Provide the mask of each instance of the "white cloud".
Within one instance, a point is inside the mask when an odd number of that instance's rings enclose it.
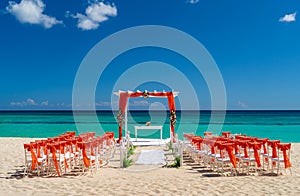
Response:
[[[199,0],[189,0],[188,2],[192,4],[195,4],[199,2]]]
[[[26,101],[16,102],[10,102],[10,105],[13,106],[23,107],[30,106],[48,106],[48,101],[44,101],[39,104],[40,103],[38,103],[34,100],[30,98],[26,98],[28,99]]]
[[[248,108],[248,105],[243,102],[239,101],[238,100],[238,104],[240,107],[246,109],[244,108]]]
[[[83,14],[78,13],[75,15],[71,15],[71,17],[78,19],[78,22],[77,27],[83,30],[90,30],[97,29],[101,23],[107,20],[109,16],[113,17],[117,16],[117,9],[115,5],[113,3],[112,5],[103,3],[104,2],[97,2],[96,0],[96,2],[88,6],[85,11],[85,15]],[[70,15],[68,11],[65,15]]]
[[[53,17],[43,14],[44,10],[46,6],[43,2],[42,0],[22,0],[19,4],[13,1],[9,1],[9,5],[5,8],[9,13],[13,15],[22,23],[27,23],[32,24],[41,25],[46,28],[50,28],[54,25],[58,24],[62,24],[63,22],[58,20],[54,17]]]
[[[296,11],[295,13],[289,14],[284,15],[284,16],[279,19],[280,22],[292,22],[296,21]]]
[[[10,105],[13,106],[24,106],[25,102],[10,102]]]
[[[37,105],[37,104],[33,99],[29,98],[26,100],[26,104],[29,105]]]
[[[43,101],[43,103],[42,101],[40,105],[43,106],[48,106],[49,102],[47,101]]]

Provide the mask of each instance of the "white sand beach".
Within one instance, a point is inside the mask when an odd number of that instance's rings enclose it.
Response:
[[[108,167],[102,168],[93,175],[60,177],[25,177],[19,178],[14,175],[16,171],[22,169],[24,162],[24,155],[23,144],[33,140],[32,138],[0,138],[0,195],[199,195],[232,195],[236,194],[241,195],[300,195],[300,143],[292,143],[292,154],[291,156],[293,168],[292,169],[293,173],[292,177],[289,173],[277,176],[248,176],[226,177],[204,177],[196,169],[192,169],[186,166],[178,169],[172,168],[158,168],[146,171],[133,171],[129,169],[124,169]]]

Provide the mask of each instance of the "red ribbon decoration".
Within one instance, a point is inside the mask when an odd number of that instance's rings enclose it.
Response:
[[[32,144],[24,144],[24,148],[28,151],[30,151],[31,155],[32,162],[31,165],[31,170],[35,170],[37,162],[38,162],[37,158],[34,151],[34,145]]]
[[[56,148],[55,144],[50,144],[49,147],[52,154],[52,158],[57,172],[58,176],[60,176],[60,173],[58,164],[56,154]]]
[[[80,142],[79,141],[78,146],[82,151],[83,159],[85,167],[89,167],[90,165],[90,161],[87,155],[86,151],[86,147],[87,143]]]
[[[234,148],[235,144],[231,143],[227,143],[229,144],[224,144],[226,148],[226,150],[229,156],[230,160],[230,161],[235,169],[236,167],[236,158],[233,152],[234,150]]]
[[[280,140],[270,140],[267,142],[270,147],[271,145],[272,151],[272,158],[277,158],[278,157],[277,152],[277,144],[281,143],[280,142]],[[274,160],[272,163],[275,167],[276,163]]]
[[[253,149],[254,153],[255,160],[257,164],[257,167],[261,167],[261,164],[258,150],[262,149],[261,148],[262,143],[261,145],[261,143],[251,142],[249,143],[249,147],[251,147]]]
[[[282,151],[283,151],[283,156],[284,160],[285,168],[288,168],[292,166],[290,162],[289,158],[287,154],[287,151],[290,150],[291,146],[291,143],[287,144],[276,144],[278,145],[278,149]]]

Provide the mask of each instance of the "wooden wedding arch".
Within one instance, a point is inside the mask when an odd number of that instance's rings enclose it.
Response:
[[[124,121],[125,129],[125,133],[127,133],[127,121],[128,123],[127,114],[127,108],[128,98],[133,98],[142,97],[146,98],[153,97],[165,97],[168,99],[168,103],[170,114],[170,126],[171,138],[174,139],[175,133],[174,135],[174,130],[176,122],[176,111],[174,97],[178,96],[178,92],[171,91],[169,92],[155,92],[157,91],[152,92],[144,91],[145,92],[138,91],[134,92],[130,91],[120,91],[113,93],[119,96],[119,111],[117,116],[118,122],[118,127],[119,135],[118,144],[122,139],[122,131],[123,119]]]

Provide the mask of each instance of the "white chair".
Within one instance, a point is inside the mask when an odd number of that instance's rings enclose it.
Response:
[[[291,175],[292,175],[291,154],[291,143],[286,143],[288,144],[283,143],[279,143],[278,145],[277,143],[277,147],[278,153],[277,151],[277,156],[276,158],[272,158],[272,162],[273,160],[276,164],[277,170],[277,175],[279,175],[279,171],[283,169],[286,173],[286,169],[289,169]],[[281,164],[281,163],[283,163],[282,167]],[[273,165],[271,166],[273,167]],[[273,170],[273,168],[271,169]]]
[[[261,165],[260,154],[260,150],[262,146],[262,143],[254,142],[245,142],[245,144],[244,148],[247,148],[247,153],[248,155],[245,154],[243,158],[242,156],[242,162],[247,164],[248,171],[248,175],[250,173],[250,169],[253,168],[255,170],[255,174],[256,173],[258,169],[260,174],[261,170]]]
[[[224,170],[225,166],[229,166],[231,173],[232,174],[236,176],[237,175],[237,171],[236,169],[237,167],[236,162],[236,158],[234,154],[234,143],[222,143],[217,145],[219,150],[220,150],[220,157],[216,158],[217,163],[219,172],[221,168],[221,172],[223,176],[224,174]],[[221,164],[221,167],[218,166]]]
[[[39,176],[44,172],[46,163],[46,160],[43,149],[41,149],[37,142],[30,142],[30,144],[24,144],[25,160],[24,176],[30,172],[30,173],[37,172],[35,173]]]
[[[65,154],[66,150],[66,142],[58,142],[54,143],[48,144],[48,148],[47,146],[48,152],[48,161],[47,174],[50,175],[56,175],[60,176],[64,175],[67,171],[68,163],[68,161]]]
[[[32,171],[32,165],[35,164],[32,160],[34,159],[31,157],[36,155],[32,155],[32,151],[31,146],[30,144],[24,144],[25,161],[24,168],[24,176],[30,172]]]

